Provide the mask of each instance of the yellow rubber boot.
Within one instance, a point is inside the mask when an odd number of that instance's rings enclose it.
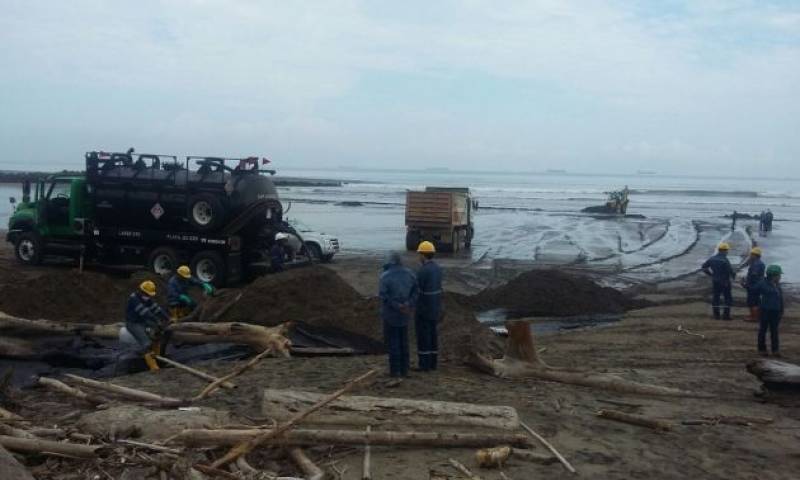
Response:
[[[148,367],[151,372],[157,371],[161,370],[155,358],[155,355],[151,352],[149,352],[144,355],[145,364],[146,363]]]

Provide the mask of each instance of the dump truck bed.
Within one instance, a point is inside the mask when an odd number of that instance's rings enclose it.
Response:
[[[469,197],[467,193],[459,191],[439,191],[432,189],[428,191],[408,191],[406,199],[406,225],[433,226],[453,227],[469,225],[468,205]]]

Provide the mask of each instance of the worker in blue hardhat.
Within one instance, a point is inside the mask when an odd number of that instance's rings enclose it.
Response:
[[[169,279],[167,293],[168,305],[171,319],[173,322],[190,314],[197,307],[197,303],[189,294],[189,288],[193,286],[201,287],[206,295],[210,295],[214,293],[214,287],[210,284],[202,281],[192,276],[191,270],[187,265],[182,265],[177,269],[175,274]]]
[[[766,334],[769,330],[770,338],[770,348],[773,356],[780,358],[779,326],[784,310],[783,292],[780,283],[782,275],[782,268],[778,265],[770,265],[766,270],[766,278],[759,283],[755,288],[760,298],[760,320],[757,341],[757,347],[760,355],[767,355],[766,340]]]
[[[735,278],[735,273],[731,264],[727,256],[731,246],[727,242],[723,242],[718,245],[717,253],[704,262],[701,268],[703,272],[711,277],[712,281],[712,308],[714,319],[720,319],[720,310],[722,310],[722,319],[727,320],[731,319],[730,312],[732,304],[732,293],[731,289],[732,279]],[[720,304],[720,299],[724,299],[724,304]]]
[[[419,244],[417,251],[420,256],[421,266],[417,272],[417,279],[419,294],[415,312],[415,326],[417,341],[418,367],[419,371],[427,371],[436,370],[438,361],[438,325],[442,312],[442,271],[440,267],[434,260],[436,252],[434,244],[428,241],[424,241]]]

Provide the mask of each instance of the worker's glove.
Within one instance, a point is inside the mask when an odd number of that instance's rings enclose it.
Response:
[[[215,291],[214,287],[209,283],[203,283],[202,286],[203,289],[205,294],[209,296],[213,295]]]
[[[194,306],[195,304],[194,300],[186,294],[183,294],[179,296],[179,300],[184,304],[188,306]]]

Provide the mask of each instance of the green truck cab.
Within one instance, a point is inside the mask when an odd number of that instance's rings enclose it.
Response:
[[[79,175],[53,175],[32,183],[28,181],[24,182],[22,201],[16,204],[14,212],[9,219],[7,241],[13,244],[16,257],[24,264],[37,264],[41,262],[45,249],[66,253],[65,249],[74,252],[80,252],[81,238],[85,236],[84,225],[85,219],[91,216],[92,206],[88,198],[86,178]],[[31,187],[35,188],[31,199]]]

